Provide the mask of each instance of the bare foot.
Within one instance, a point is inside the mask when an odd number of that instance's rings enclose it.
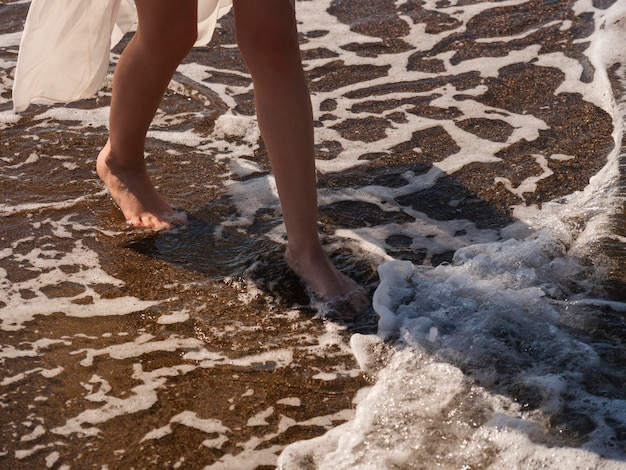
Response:
[[[123,168],[113,160],[109,141],[97,157],[97,173],[109,191],[112,198],[122,211],[127,222],[135,227],[157,230],[169,229],[176,225],[180,225],[186,222],[185,214],[175,212],[156,190],[151,181],[142,160],[141,166]]]
[[[338,271],[320,247],[319,252],[313,255],[296,255],[288,249],[285,254],[285,259],[290,267],[315,294],[322,301],[328,303],[344,303],[348,305],[354,317],[363,313],[370,307],[370,299],[366,291],[353,280]]]

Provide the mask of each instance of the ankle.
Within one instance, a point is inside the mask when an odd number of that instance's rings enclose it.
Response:
[[[145,162],[143,156],[133,158],[126,156],[122,156],[118,153],[113,151],[109,142],[107,142],[101,151],[98,157],[98,163],[107,167],[108,171],[115,173],[137,172],[142,171],[145,167]]]
[[[295,247],[288,243],[285,253],[285,257],[290,264],[297,265],[307,265],[316,260],[328,258],[320,243],[317,243]]]

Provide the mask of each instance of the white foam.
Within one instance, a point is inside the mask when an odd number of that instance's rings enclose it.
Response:
[[[190,317],[190,312],[186,310],[177,312],[173,312],[169,314],[162,315],[157,319],[157,323],[166,325],[167,324],[183,323],[187,321]]]
[[[21,372],[11,377],[5,377],[0,383],[1,386],[6,386],[23,380],[27,378],[30,374],[38,373],[42,376],[46,378],[50,378],[55,376],[59,374],[63,371],[63,367],[58,367],[54,369],[44,369],[39,367],[33,369]]]
[[[130,414],[149,409],[158,401],[157,391],[166,383],[166,377],[182,375],[194,369],[194,367],[184,365],[155,369],[148,372],[143,371],[141,364],[133,364],[133,371],[132,378],[142,383],[132,388],[132,394],[126,398],[121,398],[108,394],[112,389],[107,380],[94,374],[90,380],[90,384],[98,384],[98,391],[88,395],[84,398],[94,403],[103,403],[101,407],[87,409],[74,417],[67,419],[64,425],[53,428],[51,432],[62,435],[95,436],[101,433],[97,425],[119,416]]]
[[[296,397],[289,397],[287,398],[281,399],[276,402],[276,404],[281,405],[283,405],[293,407],[298,407],[302,406],[300,398]]]
[[[557,216],[551,208],[540,214],[536,225],[544,227],[525,239],[471,245],[457,251],[452,264],[429,269],[414,267],[410,262],[393,261],[379,267],[381,281],[372,301],[379,316],[379,336],[396,341],[387,346],[377,337],[355,336],[351,343],[358,361],[364,370],[376,376],[376,384],[359,399],[355,418],[319,438],[286,447],[279,460],[279,468],[286,470],[312,465],[319,469],[379,469],[421,461],[425,468],[467,465],[478,468],[513,468],[520,462],[528,462],[528,468],[561,469],[565,463],[581,461],[594,468],[619,468],[619,451],[607,445],[612,431],[603,416],[622,422],[626,415],[613,412],[623,405],[623,400],[594,396],[587,392],[582,382],[585,371],[595,370],[601,363],[593,347],[573,337],[560,323],[559,306],[592,303],[573,294],[568,302],[555,304],[549,297],[564,294],[561,279],[579,277],[586,269],[564,253],[561,247],[572,242],[570,233],[562,241]],[[541,442],[549,426],[543,416],[563,412],[565,392],[569,395],[568,408],[591,417],[596,427],[582,449],[567,446],[556,449]],[[506,383],[532,388],[540,402],[538,412],[524,410],[524,404],[507,395]],[[510,364],[511,375],[498,379],[497,364]],[[626,303],[598,301],[602,305],[624,310]],[[476,397],[465,404],[462,397]],[[492,417],[481,424],[484,414]]]
[[[521,423],[504,422],[499,425],[494,421],[492,428],[485,430],[480,437],[480,442],[494,446],[499,451],[491,462],[489,468],[518,468],[522,462],[528,468],[559,470],[576,465],[576,468],[611,470],[623,470],[624,462],[619,459],[608,459],[591,451],[573,448],[546,447],[536,444],[529,438],[528,433],[523,429],[515,428]],[[470,450],[476,452],[485,451],[478,448],[480,444],[473,444]]]
[[[213,133],[213,137],[220,139],[236,138],[245,140],[252,147],[256,146],[260,137],[260,132],[255,118],[244,116],[240,116],[229,114],[223,114],[216,120]]]
[[[164,340],[156,341],[152,341],[155,336],[145,333],[137,337],[134,341],[113,345],[100,349],[96,349],[86,348],[78,350],[77,353],[84,353],[85,357],[79,362],[83,366],[88,367],[92,365],[95,358],[102,355],[106,355],[114,359],[123,359],[137,357],[157,351],[175,351],[181,349],[185,351],[202,350],[202,340],[191,338],[180,337],[173,335]]]
[[[92,199],[97,196],[106,195],[105,191],[98,194],[80,196],[73,199],[67,199],[63,201],[56,202],[36,203],[8,204],[0,204],[0,215],[5,216],[27,212],[34,212],[40,210],[58,210],[72,208],[79,204]]]
[[[281,415],[276,432],[269,432],[261,436],[253,436],[247,441],[238,445],[244,450],[236,455],[228,454],[223,456],[216,462],[205,467],[205,469],[216,470],[253,470],[263,465],[271,466],[276,465],[277,454],[282,450],[282,446],[270,443],[278,436],[285,433],[290,428],[296,426],[323,426],[328,428],[334,425],[335,423],[344,421],[353,417],[353,412],[350,410],[343,410],[337,413],[324,416],[320,416],[310,420],[298,422],[291,418]]]
[[[182,131],[178,132],[170,130],[151,130],[147,133],[147,137],[155,139],[172,144],[181,145],[193,148],[199,147],[207,141],[206,137],[203,137],[190,131]]]
[[[380,282],[372,302],[379,317],[378,336],[353,335],[351,345],[361,369],[376,378],[375,386],[363,390],[357,404],[355,418],[320,437],[288,446],[279,458],[279,469],[352,469],[411,468],[419,461],[419,468],[536,468],[561,469],[572,465],[588,468],[623,468],[623,454],[610,444],[614,433],[603,417],[609,416],[624,426],[623,400],[592,395],[582,382],[586,372],[598,369],[601,363],[595,348],[575,338],[561,322],[561,312],[578,305],[600,306],[624,312],[625,303],[602,300],[569,292],[563,280],[593,276],[593,271],[577,261],[592,241],[607,233],[606,220],[619,202],[614,190],[619,144],[604,169],[593,178],[586,189],[543,207],[517,207],[514,214],[522,221],[502,232],[507,241],[485,238],[483,243],[458,246],[453,262],[433,269],[416,267],[407,261],[392,261],[379,266]],[[556,93],[576,92],[616,117],[615,142],[621,142],[622,114],[610,98],[610,88],[603,71],[607,63],[606,51],[623,52],[598,40],[612,39],[611,44],[621,44],[624,27],[595,33],[591,58],[598,71],[592,84],[580,84],[581,64],[559,53],[540,55],[538,64],[562,69],[567,78]],[[568,409],[589,417],[595,427],[581,447],[546,443],[550,416],[564,412],[566,393]],[[495,181],[522,198],[536,190],[538,183],[552,173],[547,160],[571,160],[575,155],[534,155],[540,173],[515,184],[502,178]],[[461,62],[454,71],[479,69],[482,76],[490,76],[506,63],[528,62],[537,51],[536,47],[521,52],[513,61],[486,58]],[[464,142],[462,132],[443,126],[470,158],[454,155],[436,165],[449,175],[471,161],[471,138]],[[352,231],[352,237],[380,246],[385,237],[402,231],[399,226]],[[533,117],[509,115],[503,119],[526,132],[537,132],[547,125]],[[440,175],[433,172],[418,177],[395,192],[405,195],[433,184]],[[508,383],[536,392],[537,410],[525,410],[525,402],[516,400]],[[456,16],[470,18],[473,12],[496,5],[485,2],[475,6],[447,7]],[[615,26],[626,16],[624,4],[602,14]],[[538,134],[518,134],[506,143],[535,139]],[[463,115],[480,117],[468,99]],[[385,188],[362,191],[389,201],[390,196],[380,197]],[[587,227],[576,229],[568,221],[583,218]],[[425,230],[407,223],[406,230],[412,236]],[[486,162],[494,153],[495,145],[484,147]],[[442,89],[441,107],[452,94]],[[417,118],[410,126],[429,126]],[[429,224],[434,223],[420,214],[414,214]],[[594,9],[589,1],[581,11]]]
[[[0,130],[6,129],[10,125],[16,124],[21,119],[20,115],[13,111],[0,111]]]
[[[538,183],[542,180],[554,174],[554,173],[548,165],[548,161],[545,156],[536,154],[533,155],[533,157],[543,172],[537,176],[531,176],[526,178],[515,187],[508,178],[497,177],[493,180],[497,183],[502,183],[508,191],[518,196],[520,199],[525,200],[524,194],[528,193],[532,194],[536,191]]]
[[[188,63],[184,63],[178,66],[178,72],[182,73],[186,78],[194,81],[204,87],[209,86],[211,91],[216,93],[219,97],[226,105],[231,110],[237,108],[237,102],[234,96],[249,92],[252,86],[243,86],[227,85],[219,83],[211,83],[208,86],[204,81],[210,77],[212,71],[222,71],[203,64]],[[231,70],[225,70],[221,72],[229,74],[235,74],[241,76],[248,76]],[[210,105],[210,101],[207,101],[207,105]]]
[[[20,438],[20,442],[25,442],[35,440],[46,433],[46,431],[44,427],[40,424],[38,424],[33,431],[29,434],[24,435]]]
[[[237,226],[242,225],[246,226],[252,223],[258,210],[265,208],[279,207],[278,191],[277,190],[274,176],[269,174],[240,181],[227,180],[224,184],[232,196],[233,202],[237,208],[237,214],[234,219],[224,222],[224,225],[230,225]]]
[[[38,272],[38,276],[31,279],[18,282],[10,282],[7,271],[0,268],[0,286],[4,293],[4,305],[0,309],[1,328],[6,331],[22,329],[24,323],[30,321],[38,315],[50,315],[56,312],[62,312],[68,316],[87,318],[100,316],[125,315],[143,310],[158,303],[153,301],[144,301],[131,296],[122,296],[111,299],[104,298],[95,290],[98,284],[107,284],[119,287],[123,285],[122,281],[108,274],[101,268],[98,256],[95,252],[85,246],[82,240],[76,240],[71,250],[61,253],[44,245],[39,246],[24,254],[6,250],[0,252],[1,257],[21,264],[25,264],[34,272]],[[81,287],[81,292],[62,297],[51,297],[45,293],[45,288],[53,288],[63,283],[70,283]],[[77,272],[67,273],[60,268],[65,265],[81,267]],[[31,298],[23,298],[22,292],[31,292]],[[14,247],[24,242],[17,241],[13,243]],[[61,231],[58,234],[65,238],[65,231]]]
[[[0,359],[4,360],[8,359],[30,357],[35,357],[40,355],[51,346],[59,344],[70,345],[71,343],[66,340],[55,340],[46,338],[42,338],[30,343],[22,342],[19,349],[12,345],[4,345],[0,346]],[[30,349],[27,348],[28,345]]]
[[[172,434],[173,430],[171,425],[175,423],[194,429],[201,431],[207,434],[213,434],[217,433],[219,437],[204,440],[202,444],[207,447],[211,448],[220,449],[224,443],[228,442],[227,434],[232,431],[228,427],[224,426],[220,420],[210,418],[206,419],[198,417],[197,413],[189,411],[184,411],[172,417],[167,425],[151,431],[144,436],[140,442],[151,440],[159,439],[165,436]]]
[[[33,448],[28,449],[16,450],[15,453],[15,457],[20,460],[27,458],[33,455],[39,451],[47,448],[48,446],[42,444],[38,444],[31,447]]]
[[[260,173],[264,172],[261,166],[257,163],[244,158],[240,158],[238,159],[234,159],[231,163],[231,173],[238,177],[246,177],[256,173]]]
[[[235,358],[231,358],[224,354],[197,347],[183,353],[184,360],[197,361],[199,366],[205,368],[212,368],[221,365],[228,365],[240,367],[262,367],[271,369],[275,369],[287,367],[293,362],[293,350],[280,348],[258,354],[254,354]]]
[[[77,108],[56,106],[58,107],[50,107],[36,116],[36,120],[40,121],[49,119],[57,121],[68,121],[64,124],[71,129],[82,129],[90,127],[94,128],[101,127],[107,127],[110,109],[109,107],[98,107],[91,109],[83,109]],[[74,122],[78,124],[69,124]]]
[[[454,396],[463,379],[463,374],[449,365],[432,363],[423,357],[408,351],[394,355],[394,362],[381,372],[376,384],[359,403],[355,418],[333,429],[321,437],[287,447],[279,459],[278,467],[285,470],[305,468],[306,462],[318,469],[342,468],[359,469],[375,469],[390,468],[394,463],[400,465],[407,462],[414,448],[422,441],[427,431],[424,425],[440,414]],[[402,392],[395,388],[402,382]],[[407,375],[409,362],[411,373]],[[416,370],[419,361],[422,365]]]
[[[274,414],[274,407],[270,405],[267,409],[260,412],[248,419],[247,426],[251,427],[260,426],[266,426],[269,424],[266,419]]]
[[[0,35],[0,47],[4,48],[8,48],[12,47],[19,46],[21,39],[22,31],[12,33],[8,33]],[[27,1],[23,1],[19,3],[24,3]],[[14,2],[17,3],[19,2]]]
[[[506,380],[519,380],[540,390],[542,413],[556,413],[563,409],[562,393],[576,394],[580,397],[567,406],[592,416],[615,416],[609,410],[622,406],[622,401],[589,396],[580,384],[582,371],[595,368],[599,361],[594,350],[559,328],[557,313],[534,283],[550,278],[551,265],[539,248],[552,249],[546,239],[518,242],[514,240],[469,247],[456,253],[456,263],[428,270],[415,269],[409,262],[392,261],[380,267],[381,283],[374,297],[374,305],[380,316],[379,335],[400,337],[391,351],[380,339],[356,336],[351,343],[358,361],[367,372],[376,374],[377,382],[358,402],[356,418],[321,437],[289,446],[281,455],[279,469],[299,469],[307,462],[314,462],[315,468],[378,469],[420,460],[427,469],[436,464],[446,467],[463,463],[479,468],[512,468],[513,462],[532,461],[528,468],[559,468],[564,463],[583,457],[588,462],[614,468],[614,463],[603,458],[608,430],[600,425],[590,445],[594,452],[566,447],[557,451],[539,445],[536,440],[546,432],[540,414],[525,413],[523,407],[509,397],[472,384],[461,369],[469,370],[478,381],[489,384],[494,376],[489,363],[511,364],[511,371],[519,367],[520,360],[515,349],[499,344],[498,335],[526,345],[522,350],[532,355],[535,366]],[[472,425],[472,412],[481,417],[485,406],[494,417],[483,424]],[[481,397],[464,406],[461,397]],[[497,453],[496,464],[484,458],[493,452]],[[494,442],[495,432],[502,441]]]

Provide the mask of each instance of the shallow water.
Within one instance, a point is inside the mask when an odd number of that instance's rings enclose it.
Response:
[[[370,289],[376,310],[355,325],[322,317],[282,258],[284,232],[274,186],[253,114],[251,83],[235,47],[231,16],[224,18],[210,47],[195,49],[176,73],[149,134],[147,157],[154,178],[167,200],[189,214],[190,224],[173,232],[153,234],[129,230],[95,175],[94,158],[106,140],[109,82],[94,99],[63,106],[34,106],[19,116],[11,111],[10,92],[18,41],[28,1],[0,3],[0,241],[0,407],[0,463],[3,468],[272,468],[279,464],[285,468],[623,468],[625,457],[624,321],[623,178],[618,171],[622,148],[624,60],[612,46],[625,35],[619,2],[563,1],[441,2],[329,1],[298,3],[304,64],[310,81],[316,124],[321,233],[334,261]]]

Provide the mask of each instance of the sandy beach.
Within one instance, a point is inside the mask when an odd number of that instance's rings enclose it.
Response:
[[[147,138],[146,159],[157,186],[172,205],[188,214],[189,224],[174,231],[155,233],[130,229],[95,174],[95,158],[106,141],[111,74],[95,98],[60,106],[34,105],[18,115],[11,110],[12,79],[28,1],[0,2],[0,409],[0,468],[193,468],[253,470],[275,469],[286,446],[316,438],[314,450],[296,450],[283,457],[283,468],[498,468],[513,447],[486,436],[495,415],[510,415],[542,428],[517,440],[533,463],[519,468],[570,468],[585,451],[608,469],[624,465],[626,419],[609,413],[624,397],[624,242],[623,177],[606,163],[622,161],[620,118],[625,68],[616,61],[603,78],[594,48],[605,13],[617,10],[616,2],[480,1],[298,1],[303,62],[309,80],[315,117],[321,234],[333,261],[374,294],[384,297],[378,269],[387,262],[407,262],[434,281],[392,279],[389,299],[354,323],[320,310],[283,260],[284,229],[266,152],[255,124],[252,83],[235,45],[232,15],[222,18],[210,46],[194,49],[175,74]],[[482,290],[485,298],[472,297],[482,332],[516,351],[501,368],[493,365],[485,348],[481,365],[463,346],[476,333],[460,320],[439,323],[425,306],[457,314],[463,305],[454,302],[472,289],[436,292],[437,286],[460,285],[462,276],[446,266],[470,266],[457,255],[527,237],[535,243],[527,256],[503,266],[498,278]],[[549,357],[556,357],[557,343],[591,358],[558,378],[574,389],[543,380],[521,386],[519,377],[557,376]],[[527,315],[514,326],[500,326],[479,306],[517,292],[523,309],[499,305],[504,319]],[[400,392],[389,385],[389,402],[370,402],[391,376],[406,382]],[[355,338],[372,348],[369,367],[355,350]],[[406,321],[386,331],[384,307]],[[425,396],[432,397],[432,414],[412,414]],[[359,411],[368,406],[378,418],[365,425]],[[111,72],[123,47],[124,41],[111,52]],[[555,461],[547,456],[553,445],[564,451]],[[511,252],[526,253],[527,245],[514,245]],[[532,233],[544,233],[551,229],[549,243]],[[443,343],[459,344],[458,357]],[[398,416],[414,416],[402,428]],[[552,343],[556,350],[542,350],[539,343]],[[415,327],[421,314],[431,322]],[[414,356],[393,362],[415,348]],[[596,407],[583,408],[583,397]]]

